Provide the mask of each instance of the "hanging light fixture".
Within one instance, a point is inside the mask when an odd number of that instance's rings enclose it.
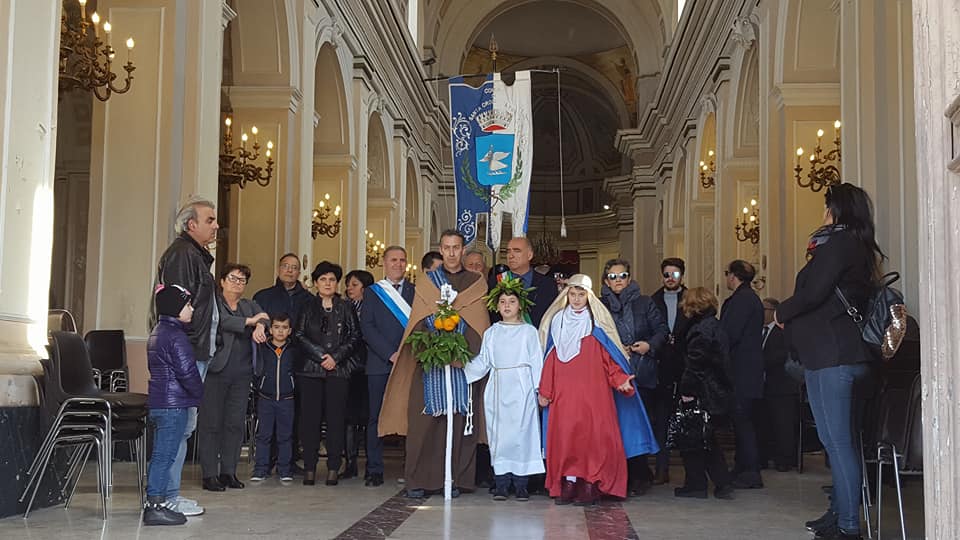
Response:
[[[119,76],[113,72],[112,66],[116,53],[111,44],[112,25],[104,19],[101,27],[99,13],[93,12],[88,19],[85,11],[87,0],[70,1],[64,0],[62,7],[59,61],[59,75],[58,92],[64,93],[76,90],[91,91],[98,100],[105,102],[114,94],[123,94],[130,90],[133,78],[132,73],[135,69],[132,59],[132,53],[135,43],[132,37],[126,38],[127,62],[122,67],[126,74],[121,87],[117,83]]]
[[[841,159],[841,122],[837,119],[834,123],[835,137],[833,142],[834,148],[825,154],[822,149],[821,142],[824,132],[821,128],[817,132],[817,143],[813,153],[809,155],[810,169],[805,179],[801,176],[803,169],[801,163],[804,152],[803,147],[798,147],[796,151],[797,161],[795,170],[795,179],[801,188],[810,188],[813,192],[818,192],[829,186],[838,184],[842,182],[839,166]],[[831,162],[836,161],[836,166]]]
[[[543,218],[543,228],[531,239],[531,243],[534,253],[533,266],[545,265],[552,266],[558,263],[560,259],[560,255],[555,235],[548,230],[545,215]]]
[[[756,199],[751,199],[749,208],[744,206],[742,213],[737,216],[735,229],[737,240],[741,242],[745,242],[749,240],[752,244],[758,244],[760,237],[759,207]]]

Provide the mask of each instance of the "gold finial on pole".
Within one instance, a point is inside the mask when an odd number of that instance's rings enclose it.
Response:
[[[495,38],[495,34],[491,33],[490,39],[488,47],[493,66],[493,72],[496,72],[497,57],[498,49],[498,45]]]

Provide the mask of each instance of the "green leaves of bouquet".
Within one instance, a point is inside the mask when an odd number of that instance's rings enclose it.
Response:
[[[435,332],[425,331],[416,331],[411,333],[404,342],[411,345],[414,355],[426,371],[432,368],[441,368],[458,361],[464,365],[470,361],[472,357],[467,341],[463,335],[454,331],[439,330]]]

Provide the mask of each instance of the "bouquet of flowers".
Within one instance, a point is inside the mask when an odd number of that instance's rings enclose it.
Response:
[[[468,344],[463,334],[466,325],[461,319],[458,311],[453,308],[453,303],[458,293],[448,284],[444,284],[440,290],[440,298],[437,311],[426,318],[426,326],[432,330],[418,330],[411,333],[404,342],[411,345],[413,352],[425,371],[435,368],[441,368],[454,363],[466,364],[472,357]]]

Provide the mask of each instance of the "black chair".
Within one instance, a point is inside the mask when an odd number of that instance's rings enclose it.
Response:
[[[111,392],[126,391],[128,387],[128,373],[124,332],[120,330],[92,330],[85,335],[84,340],[88,349],[91,363],[96,373],[99,373],[101,378],[106,380],[108,385],[107,389]]]
[[[48,312],[48,332],[59,331],[78,332],[75,318],[68,310],[62,309],[50,309]]]
[[[69,504],[86,460],[94,445],[98,448],[98,482],[105,520],[106,516],[105,502],[109,497],[112,484],[112,447],[114,442],[128,442],[136,458],[141,500],[143,496],[143,476],[146,469],[145,440],[146,394],[103,392],[95,386],[91,364],[83,339],[77,333],[58,331],[51,333],[50,360],[44,364],[46,375],[44,379],[44,409],[53,415],[52,425],[27,474],[30,478],[21,498],[22,503],[32,486],[33,492],[24,517],[28,515],[41,480],[57,447],[71,447],[73,451],[67,475],[62,486],[64,496],[72,483],[66,504]]]
[[[900,477],[905,474],[922,473],[922,429],[921,406],[921,376],[916,375],[908,391],[900,388],[888,389],[888,393],[892,395],[884,411],[883,423],[877,445],[877,519],[878,539],[882,516],[881,500],[883,484],[882,479],[882,472],[884,464],[892,466],[896,490],[902,538],[906,540],[905,521]],[[911,466],[918,468],[910,470]]]

